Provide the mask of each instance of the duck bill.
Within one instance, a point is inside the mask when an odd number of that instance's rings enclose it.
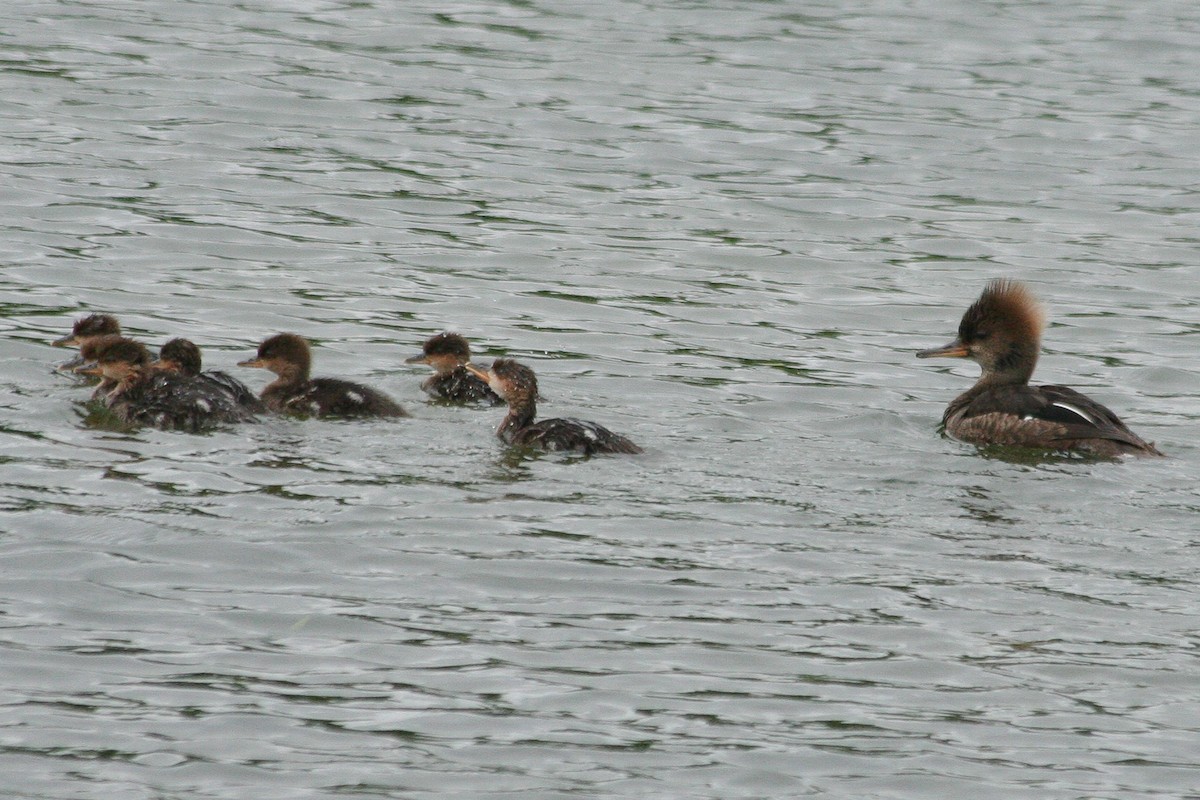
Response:
[[[81,367],[88,366],[95,363],[86,361],[82,356],[78,354],[74,357],[55,366],[55,369],[60,372],[67,373],[78,373]]]
[[[105,376],[102,369],[99,364],[91,363],[76,368],[75,372],[79,374],[101,377]]]
[[[406,358],[404,363],[409,364],[428,364],[428,357],[423,353]]]
[[[463,364],[463,367],[471,373],[485,382],[489,382],[489,372],[470,363]]]
[[[970,353],[967,347],[958,339],[943,346],[922,350],[916,353],[916,357],[921,358],[943,357],[964,358],[969,357]]]
[[[59,347],[69,347],[78,345],[78,341],[73,333],[52,341],[52,346]]]
[[[257,357],[238,362],[236,366],[254,368],[267,368],[265,363]]]

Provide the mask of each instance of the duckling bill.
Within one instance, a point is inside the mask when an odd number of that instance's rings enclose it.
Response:
[[[571,418],[552,418],[535,422],[538,388],[536,376],[531,369],[511,359],[503,358],[496,360],[487,371],[469,363],[465,368],[485,382],[508,403],[509,411],[497,430],[498,437],[508,444],[552,451],[576,451],[588,455],[599,453],[637,454],[644,451],[629,439],[593,422]]]
[[[331,417],[403,417],[408,415],[402,407],[382,392],[355,382],[332,378],[310,378],[312,356],[308,342],[301,336],[289,333],[281,333],[264,340],[260,345],[255,358],[239,362],[239,366],[268,369],[278,377],[263,389],[260,397],[267,408],[278,413],[306,416]]]
[[[1059,385],[1029,386],[1039,354],[1044,315],[1033,294],[1022,284],[1009,280],[997,280],[988,284],[977,301],[968,308],[961,320],[957,338],[946,345],[917,352],[917,358],[943,357],[968,358],[980,364],[983,373],[974,386],[948,404],[942,419],[944,430],[956,439],[979,445],[1004,445],[1077,452],[1108,458],[1125,455],[1162,456],[1158,449],[1132,432],[1109,408],[1075,390]]]

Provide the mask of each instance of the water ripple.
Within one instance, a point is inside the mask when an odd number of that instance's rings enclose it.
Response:
[[[0,11],[1,148],[9,233],[1,243],[0,459],[3,464],[0,677],[7,712],[0,736],[9,795],[42,798],[442,796],[766,797],[1180,797],[1194,790],[1193,537],[1196,511],[1195,221],[1196,8],[1171,0],[1124,6],[913,4],[659,4],[361,4],[94,4],[49,0],[30,12]],[[233,371],[267,334],[290,329],[313,339],[317,373],[362,379],[395,395],[415,416],[391,423],[276,420],[202,436],[92,428],[79,405],[89,390],[51,369],[64,355],[47,344],[91,310],[115,312],[129,332],[155,346],[176,335],[196,339],[209,366]],[[1029,281],[1051,310],[1039,377],[1073,384],[1111,405],[1173,458],[1124,464],[983,454],[935,433],[943,405],[975,377],[969,368],[915,361],[913,351],[945,340],[985,280],[1002,274]],[[446,327],[468,334],[479,360],[515,356],[538,369],[545,414],[594,418],[647,446],[642,458],[531,457],[506,451],[492,434],[503,412],[428,405],[405,358]]]

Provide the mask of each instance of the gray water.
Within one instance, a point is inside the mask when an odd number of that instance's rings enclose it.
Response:
[[[569,2],[47,2],[0,8],[0,192],[6,231],[0,240],[2,492],[0,511],[0,795],[61,800],[384,798],[1172,798],[1200,796],[1200,680],[1197,576],[1200,288],[1200,8],[1193,2]],[[186,335],[203,346],[207,362],[261,387],[266,375],[233,367],[267,334],[290,329],[314,340],[317,372],[369,382],[405,403],[414,418],[393,422],[266,421],[204,436],[91,427],[81,413],[89,389],[51,370],[67,354],[48,345],[87,311],[109,311],[148,344]],[[1075,385],[1110,406],[1172,458],[1114,463],[987,454],[937,435],[941,409],[976,377],[971,364],[914,360],[913,352],[951,339],[962,311],[992,276],[1027,280],[1050,311],[1038,379]],[[644,445],[644,457],[535,457],[507,452],[492,435],[501,411],[430,406],[418,387],[427,372],[402,365],[428,335],[449,327],[471,337],[481,362],[511,354],[538,370],[546,414],[593,418]]]

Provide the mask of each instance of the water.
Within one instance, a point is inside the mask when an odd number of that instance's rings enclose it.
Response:
[[[0,243],[2,499],[0,791],[18,798],[568,797],[1131,798],[1194,796],[1200,692],[1195,654],[1197,483],[1196,250],[1200,11],[1191,3],[782,3],[198,3],[27,2],[0,9],[0,142],[6,234]],[[66,355],[46,344],[92,310],[110,311],[147,343],[191,336],[214,368],[234,369],[266,334],[292,329],[314,340],[318,372],[368,381],[403,401],[415,418],[392,423],[276,420],[205,436],[92,429],[78,415],[87,390],[50,371]],[[1028,280],[1051,311],[1039,378],[1089,391],[1173,457],[1116,464],[990,457],[935,433],[943,405],[975,377],[969,365],[915,361],[914,350],[945,342],[986,280],[998,275]],[[493,439],[498,411],[428,406],[404,358],[445,327],[471,336],[481,359],[512,354],[538,370],[547,413],[593,418],[647,447],[642,458],[520,458]]]

